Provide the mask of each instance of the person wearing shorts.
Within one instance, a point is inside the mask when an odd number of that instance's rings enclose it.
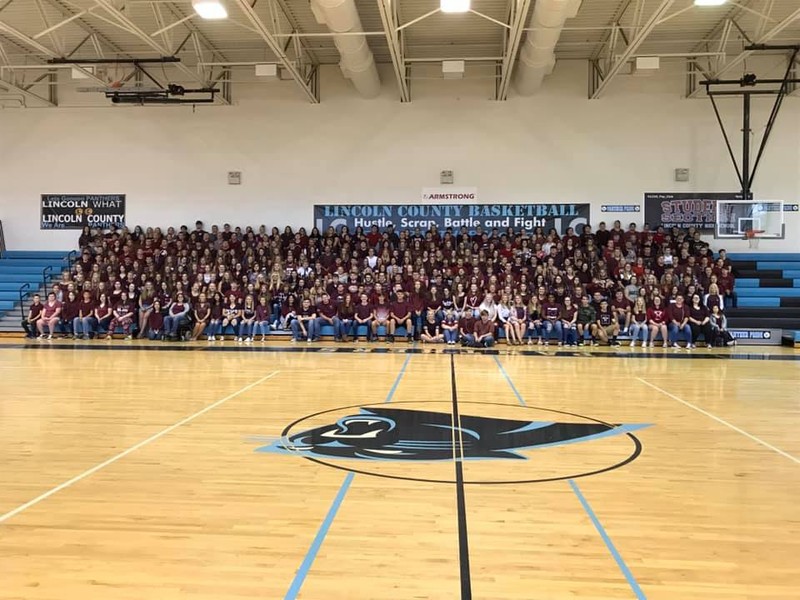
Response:
[[[597,314],[596,329],[597,336],[593,344],[598,345],[597,338],[607,343],[612,346],[620,346],[619,341],[616,339],[620,332],[619,323],[615,311],[610,308],[607,299],[602,299],[600,305],[600,309]]]

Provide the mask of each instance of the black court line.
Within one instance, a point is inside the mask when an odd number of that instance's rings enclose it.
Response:
[[[0,349],[61,350],[81,350],[158,351],[269,353],[367,354],[431,354],[454,355],[517,355],[530,357],[581,358],[601,358],[703,360],[754,360],[777,361],[800,361],[800,353],[790,354],[770,354],[734,351],[722,352],[702,349],[690,351],[657,348],[645,351],[618,350],[614,351],[566,350],[549,352],[542,350],[481,349],[424,347],[420,348],[406,347],[401,344],[394,346],[273,346],[243,345],[239,346],[193,345],[177,342],[168,342],[157,344],[88,342],[76,343],[27,342],[14,344],[0,344]]]
[[[463,471],[463,442],[458,405],[454,356],[450,355],[451,369],[452,408],[453,412],[453,437],[456,493],[458,520],[459,554],[461,593],[461,600],[471,600],[472,597],[466,508],[464,476]]]

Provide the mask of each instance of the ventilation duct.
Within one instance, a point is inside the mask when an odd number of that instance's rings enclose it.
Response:
[[[520,94],[524,96],[532,95],[541,87],[544,77],[552,72],[555,64],[555,56],[554,51],[566,19],[575,17],[581,4],[581,0],[537,0],[528,27],[532,30],[528,32],[526,40],[520,52],[516,75],[516,87]]]
[[[350,79],[356,89],[363,98],[375,98],[380,92],[380,81],[372,52],[368,47],[366,35],[334,35],[333,40],[341,56],[340,67],[345,77]],[[311,8],[318,23],[327,25],[334,34],[350,34],[364,31],[355,4],[354,0],[311,0]]]

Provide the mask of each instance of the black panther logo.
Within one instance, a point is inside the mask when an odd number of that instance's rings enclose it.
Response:
[[[532,421],[462,415],[454,425],[452,413],[373,407],[360,409],[359,414],[345,416],[334,423],[286,436],[257,451],[284,453],[307,457],[396,461],[432,461],[453,460],[456,455],[455,448],[458,443],[458,456],[467,459],[528,459],[517,450],[533,449],[587,441],[609,436],[624,434],[648,426],[643,424],[572,423],[568,422]]]

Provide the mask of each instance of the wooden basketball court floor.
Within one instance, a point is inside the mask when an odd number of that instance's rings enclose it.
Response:
[[[787,599],[800,597],[800,394],[800,353],[790,349],[712,354],[652,350],[561,353],[450,353],[400,347],[378,352],[340,352],[333,348],[240,348],[199,345],[188,351],[149,351],[135,344],[74,344],[0,344],[0,599],[310,599],[341,600],[635,598],[674,599]],[[373,443],[392,430],[396,444]],[[336,431],[334,444],[325,443],[325,432]]]

